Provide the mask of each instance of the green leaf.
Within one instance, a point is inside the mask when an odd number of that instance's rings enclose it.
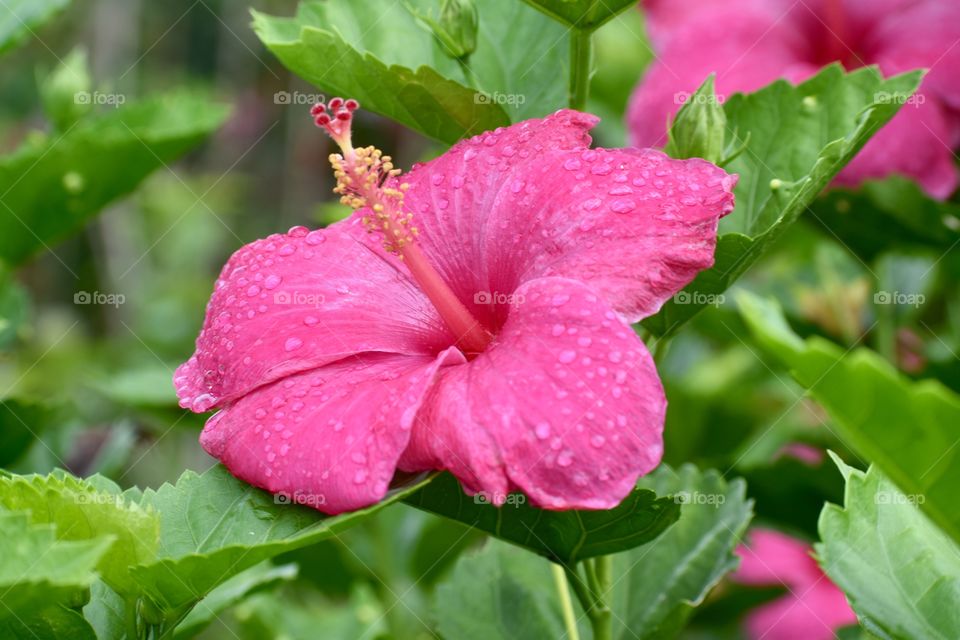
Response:
[[[151,172],[172,162],[203,140],[225,120],[227,109],[193,93],[177,92],[135,104],[123,105],[84,119],[61,135],[28,143],[13,154],[0,159],[0,253],[0,259],[12,265],[21,263],[38,251],[72,234],[110,202],[130,192]]]
[[[99,640],[91,626],[80,613],[72,609],[57,605],[46,609],[37,616],[26,620],[14,618],[0,623],[0,636],[6,640],[62,640],[66,638],[70,640]]]
[[[960,540],[960,511],[955,492],[960,483],[960,449],[956,445],[960,437],[960,397],[935,380],[912,382],[873,351],[862,347],[849,351],[819,337],[803,340],[790,329],[778,305],[743,292],[738,298],[741,313],[758,342],[791,369],[793,376],[831,416],[833,426],[845,444],[862,457],[873,462],[906,493],[925,496],[921,508],[955,540]]]
[[[329,0],[325,2],[301,2],[295,18],[274,17],[254,11],[254,31],[286,67],[326,92],[358,99],[363,106],[446,144],[527,117],[543,115],[564,106],[565,84],[558,73],[537,73],[537,69],[561,69],[566,60],[566,39],[563,28],[516,0],[486,0],[481,4],[477,49],[469,58],[469,70],[477,79],[478,86],[472,88],[463,68],[445,54],[443,48],[417,24],[417,18],[400,2],[385,4],[376,0]]]
[[[242,637],[251,639],[272,638],[296,639],[321,637],[325,640],[339,640],[376,639],[388,637],[385,621],[388,611],[378,599],[370,586],[364,582],[354,588],[346,602],[330,603],[318,600],[313,593],[298,589],[296,594],[283,594],[267,593],[257,594],[236,608],[235,616],[242,624]],[[417,621],[418,627],[423,622]]]
[[[19,459],[36,440],[38,436],[52,419],[53,411],[45,406],[12,399],[0,400],[0,467],[7,467]]]
[[[160,547],[157,561],[132,568],[132,575],[164,616],[182,615],[219,585],[247,569],[279,554],[312,544],[333,536],[401,498],[415,488],[396,491],[383,501],[366,509],[330,517],[308,508],[278,503],[273,496],[235,478],[223,466],[215,466],[200,476],[188,470],[175,485],[166,484],[156,490],[143,491],[141,505],[155,509],[161,517]]]
[[[680,518],[657,539],[613,555],[612,588],[607,600],[613,612],[613,638],[631,639],[672,637],[680,630],[695,607],[702,603],[710,591],[738,563],[733,551],[752,516],[751,502],[746,497],[746,487],[742,479],[727,483],[717,471],[701,472],[689,464],[676,471],[664,465],[638,482],[638,487],[663,495],[674,495],[670,502],[682,506]],[[564,632],[558,597],[548,561],[491,539],[481,552],[461,557],[450,576],[438,585],[433,608],[443,637],[485,640],[520,637],[541,638],[564,637]],[[584,517],[593,512],[579,512]]]
[[[547,511],[530,506],[522,494],[512,494],[501,508],[490,505],[479,495],[471,497],[465,494],[459,483],[452,475],[444,474],[406,499],[406,503],[419,509],[458,521],[562,564],[569,565],[591,557],[613,553],[652,541],[679,518],[679,506],[672,498],[658,498],[654,492],[643,488],[636,489],[616,508],[603,511]]]
[[[707,305],[716,303],[725,290],[756,261],[809,206],[817,196],[875,133],[895,115],[901,105],[884,97],[891,94],[911,95],[920,83],[920,71],[884,79],[875,68],[864,68],[846,74],[838,65],[832,65],[802,84],[795,86],[781,80],[753,94],[735,94],[724,105],[729,133],[746,142],[745,150],[725,167],[740,176],[736,192],[736,210],[721,221],[714,266],[702,272],[679,294],[665,304],[658,314],[643,321],[643,326],[658,336],[669,335]]]
[[[467,554],[460,558],[449,577],[437,586],[432,607],[440,635],[445,638],[456,638],[466,640],[493,640],[513,638],[564,638],[565,633],[549,561],[515,547],[491,538],[480,551]]]
[[[41,83],[40,90],[46,116],[59,131],[66,131],[90,111],[92,106],[89,99],[91,81],[88,69],[86,52],[82,49],[75,49],[63,60],[61,65]]]
[[[726,573],[737,567],[738,561],[733,551],[752,518],[752,502],[746,498],[746,485],[740,478],[727,483],[717,471],[702,472],[691,465],[684,465],[676,471],[662,464],[653,474],[641,479],[639,486],[655,491],[658,495],[671,494],[683,502],[680,520],[658,539],[614,557],[614,595],[612,600],[614,636],[623,639],[674,637],[684,625],[695,607],[700,605]]]
[[[0,510],[0,583],[0,626],[29,623],[50,608],[60,604],[72,606],[82,602],[90,585],[97,578],[93,570],[111,546],[111,537],[71,541],[58,539],[55,527],[49,524],[33,524],[27,515]]]
[[[960,239],[960,204],[932,200],[915,182],[903,177],[893,176],[880,181],[867,181],[856,190],[833,190],[811,208],[810,216],[819,225],[827,229],[865,260],[871,260],[880,253],[894,249],[903,250],[906,245],[928,246],[945,252]]]
[[[175,639],[193,638],[216,619],[221,613],[255,593],[275,587],[279,584],[296,578],[298,571],[297,565],[293,564],[278,566],[265,562],[243,571],[220,585],[208,594],[206,598],[197,605],[176,628]]]
[[[127,624],[127,617],[126,604],[121,596],[104,583],[102,579],[94,582],[90,589],[90,600],[83,608],[83,616],[94,630],[96,638],[100,640],[126,640]]]
[[[845,507],[827,504],[821,514],[818,527],[823,541],[815,546],[821,565],[830,578],[842,588],[862,623],[873,634],[881,638],[951,640],[960,636],[960,548],[927,519],[915,505],[924,498],[923,494],[904,494],[873,465],[865,474],[834,458],[846,480]]]
[[[91,483],[60,472],[46,476],[0,476],[0,506],[12,511],[28,512],[32,523],[49,523],[55,525],[58,538],[65,540],[85,540],[98,539],[108,536],[113,539],[109,553],[102,558],[96,569],[113,589],[122,594],[134,594],[137,588],[129,574],[129,566],[150,561],[156,554],[159,532],[159,521],[156,515],[115,493],[97,488]]]
[[[65,8],[71,0],[5,0],[0,11],[0,54],[5,52],[17,46],[43,24]]]
[[[12,276],[0,264],[0,351],[9,348],[18,338],[21,328],[26,322],[28,316],[30,299],[27,290],[14,280]],[[0,446],[0,460],[4,457],[4,449]]]
[[[534,7],[553,18],[569,26],[591,31],[595,30],[620,13],[636,5],[635,0],[523,0]]]

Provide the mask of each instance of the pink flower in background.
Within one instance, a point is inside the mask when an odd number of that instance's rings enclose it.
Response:
[[[203,447],[243,480],[332,514],[373,504],[384,496],[395,471],[450,470],[470,492],[480,492],[499,505],[510,491],[523,490],[535,504],[553,509],[614,507],[661,460],[665,397],[650,355],[629,324],[651,314],[713,261],[718,219],[732,210],[735,177],[702,160],[674,161],[658,151],[589,149],[594,116],[567,110],[461,141],[446,153],[399,178],[389,158],[372,148],[353,148],[349,125],[356,102],[337,99],[313,109],[317,122],[340,146],[344,154],[331,156],[343,201],[358,210],[351,218],[319,231],[301,227],[245,245],[230,258],[216,284],[194,355],[176,371],[175,382],[182,406],[200,412],[217,408],[200,437]]]
[[[812,548],[807,544],[777,531],[757,528],[751,531],[748,542],[738,548],[737,553],[741,559],[740,567],[731,578],[735,581],[750,586],[783,586],[788,592],[780,598],[760,606],[747,616],[746,625],[749,637],[758,640],[833,640],[837,629],[857,623],[857,617],[847,602],[843,592],[825,575],[811,555]]]
[[[696,90],[709,74],[715,72],[718,95],[754,91],[781,77],[795,82],[808,78],[824,65],[838,60],[848,68],[877,65],[886,76],[921,68],[930,69],[918,94],[873,138],[837,179],[845,185],[898,173],[915,178],[932,197],[946,198],[957,188],[958,178],[952,150],[960,145],[960,2],[940,0],[685,0],[645,0],[644,5],[657,56],[631,98],[627,117],[632,143],[638,146],[663,146],[668,119],[679,109],[683,96]]]

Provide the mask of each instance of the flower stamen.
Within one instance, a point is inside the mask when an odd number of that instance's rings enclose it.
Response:
[[[355,210],[366,209],[362,221],[368,232],[382,234],[384,248],[405,262],[414,278],[434,305],[449,328],[457,337],[457,345],[469,355],[482,352],[492,339],[492,334],[476,320],[445,282],[414,241],[419,231],[413,224],[413,214],[403,210],[404,195],[410,184],[403,182],[397,185],[390,179],[400,175],[401,171],[393,166],[391,157],[372,146],[354,148],[351,139],[351,124],[353,113],[359,106],[357,100],[334,98],[328,104],[317,103],[310,109],[315,123],[329,135],[342,151],[329,156],[337,183],[333,191],[340,195],[340,202]]]

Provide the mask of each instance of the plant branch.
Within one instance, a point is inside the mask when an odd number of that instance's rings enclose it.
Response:
[[[570,71],[568,93],[568,104],[570,108],[582,111],[586,109],[592,66],[592,31],[580,28],[573,28],[570,35]]]

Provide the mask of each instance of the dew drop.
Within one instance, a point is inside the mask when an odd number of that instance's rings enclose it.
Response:
[[[302,346],[302,340],[296,337],[291,337],[286,340],[284,347],[285,351],[290,352],[296,350]]]
[[[567,364],[571,363],[575,360],[577,355],[575,351],[571,350],[564,350],[559,353],[558,359],[560,363]]]

